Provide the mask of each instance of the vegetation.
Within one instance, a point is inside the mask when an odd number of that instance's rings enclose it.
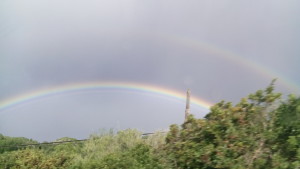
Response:
[[[3,136],[1,133],[0,136],[0,153],[1,153],[17,150],[20,148],[15,146],[17,145],[30,144],[38,143],[38,142],[31,139],[29,139],[21,137],[13,137]]]
[[[292,95],[290,95],[287,101],[280,100],[281,94],[274,92],[274,84],[272,83],[264,90],[260,90],[253,94],[241,99],[241,101],[235,105],[229,102],[222,101],[211,107],[211,111],[202,119],[197,119],[190,115],[186,121],[181,125],[171,125],[168,133],[157,133],[147,136],[141,136],[142,133],[135,130],[126,130],[115,133],[110,131],[92,135],[86,142],[73,142],[62,144],[37,146],[24,148],[14,147],[3,147],[37,142],[23,138],[13,138],[0,135],[0,168],[7,169],[57,169],[61,168],[76,169],[93,169],[97,168],[110,169],[166,169],[170,168],[179,169],[245,169],[266,169],[270,168],[279,169],[296,169],[300,167],[300,98]],[[71,138],[63,138],[57,141],[65,141],[72,140]]]
[[[220,168],[224,169],[239,168],[247,168],[251,169],[262,168],[290,168],[292,169],[300,167],[300,117],[300,99],[290,95],[289,102],[283,103],[279,101],[281,94],[273,92],[273,83],[263,91],[261,90],[242,99],[239,103],[234,106],[229,102],[229,103],[223,101],[213,106],[210,113],[203,119],[196,119],[190,116],[186,122],[180,127],[176,125],[172,125],[169,133],[166,139],[166,150],[172,163],[173,168],[198,168],[205,169]]]

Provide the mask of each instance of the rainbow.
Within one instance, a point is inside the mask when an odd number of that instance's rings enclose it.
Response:
[[[146,92],[166,96],[176,98],[180,100],[185,100],[186,95],[182,92],[156,86],[138,83],[120,82],[89,82],[85,83],[81,83],[69,84],[43,89],[38,90],[20,95],[4,100],[0,102],[0,111],[28,102],[46,97],[54,96],[59,94],[63,94],[81,91],[101,90],[116,89],[121,89],[133,91],[138,92]],[[206,109],[208,109],[212,104],[202,99],[195,97],[191,97],[191,103]]]
[[[278,83],[282,85],[287,89],[288,89],[293,92],[300,93],[300,88],[298,84],[296,83],[277,72],[270,69],[258,63],[244,57],[242,57],[236,53],[233,52],[226,49],[224,49],[213,44],[189,37],[178,35],[171,34],[167,32],[162,33],[160,32],[155,32],[155,35],[158,36],[158,39],[168,41],[166,42],[171,43],[179,45],[182,47],[186,47],[199,52],[206,52],[215,56],[232,62],[238,65],[242,65],[243,67],[248,68],[251,70],[255,71],[257,74],[266,78],[270,81],[275,78],[279,79],[278,80]],[[152,37],[156,37],[154,36],[152,35]]]

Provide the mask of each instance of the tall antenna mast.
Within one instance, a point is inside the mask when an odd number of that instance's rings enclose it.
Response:
[[[186,104],[185,117],[185,121],[187,121],[188,116],[190,113],[190,92],[191,94],[190,89],[187,90],[186,100]]]

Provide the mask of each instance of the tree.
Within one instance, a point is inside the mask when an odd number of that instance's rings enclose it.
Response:
[[[282,103],[278,109],[276,113],[277,119],[276,118],[275,128],[276,136],[274,140],[273,152],[274,154],[274,168],[278,166],[282,168],[300,168],[300,111],[300,98],[296,98],[296,97],[290,94],[289,99],[286,103]]]
[[[12,151],[20,149],[22,147],[18,147],[15,145],[30,144],[38,143],[38,142],[31,139],[29,139],[22,137],[13,137],[3,136],[1,133],[0,135],[0,154],[8,151]]]
[[[242,99],[239,103],[233,106],[232,103],[223,101],[211,107],[211,111],[206,115],[205,119],[196,119],[190,115],[188,119],[181,127],[174,125],[171,126],[167,139],[166,150],[169,155],[169,159],[174,168],[198,168],[204,169],[221,168],[225,169],[240,168],[246,168],[250,169],[261,168],[274,168],[275,160],[277,157],[273,155],[274,144],[274,139],[277,138],[277,134],[274,130],[279,116],[276,116],[281,95],[280,93],[274,93],[274,81],[264,90],[259,90],[255,93],[251,94],[247,97]]]

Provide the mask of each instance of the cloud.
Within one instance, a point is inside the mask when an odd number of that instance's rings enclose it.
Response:
[[[241,60],[249,60],[262,66],[263,70],[267,70],[287,79],[296,86],[300,84],[298,76],[299,68],[298,45],[300,41],[299,26],[299,2],[281,1],[263,2],[259,1],[239,2],[229,0],[220,2],[208,1],[143,1],[139,0],[121,1],[117,0],[103,1],[60,1],[56,0],[42,1],[32,0],[28,1],[4,1],[0,3],[1,8],[0,47],[1,54],[0,61],[0,100],[4,100],[10,97],[47,87],[70,83],[113,80],[145,83],[172,88],[183,92],[188,88],[192,89],[192,94],[215,103],[223,99],[235,102],[250,93],[267,86],[273,77],[266,77],[264,73],[224,57],[221,52],[211,52],[200,44],[210,44],[212,49],[232,52]],[[94,101],[102,101],[99,97],[91,94],[74,98],[70,97],[59,98],[57,102],[53,100],[42,100],[34,104],[14,109],[4,113],[7,121],[2,120],[0,132],[37,138],[40,133],[49,129],[53,133],[38,139],[47,139],[64,135],[69,132],[74,136],[82,137],[99,127],[111,127],[118,123],[123,127],[139,127],[146,130],[165,127],[174,122],[180,122],[182,107],[184,105],[164,100],[160,102],[152,97],[144,96],[109,96],[103,110],[112,114],[103,114],[104,120],[100,118],[99,114],[93,113],[99,109]],[[293,90],[281,83],[279,78],[278,90],[288,95]],[[158,119],[155,123],[144,122],[134,117]],[[50,127],[59,117],[69,122]],[[180,41],[180,38],[199,42],[198,46]],[[65,132],[55,133],[66,126]],[[26,126],[26,132],[20,132],[24,126]],[[75,128],[79,124],[86,127]],[[35,122],[34,126],[30,126],[30,122]],[[45,124],[47,118],[52,119]],[[133,105],[132,100],[139,104]],[[120,115],[120,109],[125,113]],[[94,118],[99,117],[99,123]]]

